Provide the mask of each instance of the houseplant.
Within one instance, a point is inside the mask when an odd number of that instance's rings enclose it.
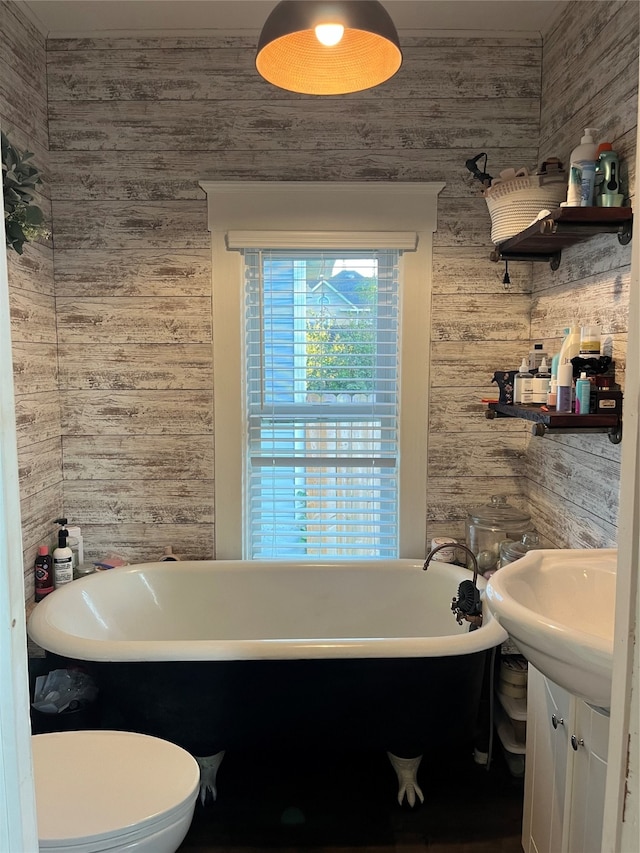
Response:
[[[44,222],[44,215],[41,209],[32,203],[36,185],[41,182],[40,174],[37,168],[27,161],[34,155],[27,151],[21,152],[11,144],[6,135],[2,131],[1,137],[2,172],[6,239],[7,246],[14,249],[18,254],[22,254],[24,243],[40,236],[46,237],[50,234]]]

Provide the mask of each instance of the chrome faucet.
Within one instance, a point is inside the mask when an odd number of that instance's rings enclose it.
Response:
[[[470,631],[479,628],[482,624],[482,603],[480,599],[480,592],[477,585],[478,571],[478,563],[475,555],[466,545],[449,543],[444,543],[434,547],[427,556],[422,569],[427,570],[431,561],[436,553],[445,548],[463,549],[471,558],[473,566],[473,581],[465,580],[459,584],[457,597],[452,598],[451,609],[459,626],[465,620],[471,623]]]

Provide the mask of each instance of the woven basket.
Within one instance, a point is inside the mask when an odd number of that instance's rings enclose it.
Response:
[[[492,221],[491,239],[494,244],[499,244],[523,230],[533,222],[541,210],[557,208],[566,197],[567,183],[566,173],[561,171],[550,174],[523,176],[500,182],[483,192]]]

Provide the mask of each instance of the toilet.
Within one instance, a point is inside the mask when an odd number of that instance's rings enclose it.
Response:
[[[199,766],[193,757],[182,748],[156,737],[122,731],[68,731],[35,735],[31,738],[34,768],[39,850],[58,853],[176,853],[191,824],[200,782]]]

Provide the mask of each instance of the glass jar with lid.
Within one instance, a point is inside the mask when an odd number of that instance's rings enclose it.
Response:
[[[509,504],[505,495],[493,495],[487,505],[469,508],[466,523],[466,538],[468,546],[476,556],[480,573],[497,568],[500,560],[500,543],[506,540],[521,540],[524,533],[530,530],[531,518],[528,514]]]
[[[535,529],[525,532],[519,541],[505,540],[500,543],[500,567],[503,567],[519,559],[529,551],[539,547],[539,537]]]

